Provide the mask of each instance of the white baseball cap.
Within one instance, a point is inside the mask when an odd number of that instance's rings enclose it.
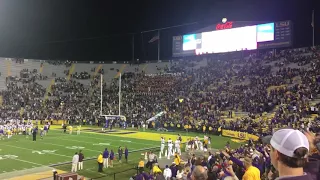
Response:
[[[307,138],[301,131],[292,129],[281,129],[277,131],[271,136],[266,136],[263,140],[265,143],[269,143],[275,149],[285,155],[289,157],[294,157],[294,151],[299,148],[303,147],[308,149],[309,152],[309,142]]]

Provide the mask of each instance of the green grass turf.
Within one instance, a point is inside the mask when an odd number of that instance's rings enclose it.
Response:
[[[32,142],[31,137],[28,139],[22,135],[15,135],[10,139],[0,140],[0,157],[3,157],[0,161],[0,173],[16,171],[44,166],[49,166],[66,162],[71,162],[74,153],[83,147],[82,150],[86,158],[94,158],[84,162],[84,169],[78,172],[79,174],[89,178],[95,178],[107,175],[112,179],[114,173],[116,173],[116,180],[127,179],[136,173],[136,170],[127,170],[137,165],[139,159],[145,157],[140,154],[145,152],[144,148],[158,147],[155,149],[159,151],[159,139],[151,140],[136,139],[125,137],[119,137],[102,134],[81,132],[81,135],[76,135],[75,132],[71,135],[62,133],[62,130],[56,129],[54,130],[50,130],[47,136],[46,135],[42,141],[38,135],[37,138],[37,142]],[[129,163],[122,162],[121,164],[116,160],[113,168],[105,169],[103,173],[98,173],[96,158],[107,146],[110,152],[111,148],[116,153],[119,146],[127,146],[130,151],[135,151],[129,154]],[[222,148],[230,138],[216,136],[212,136],[212,148]],[[62,165],[53,166],[53,168],[67,171],[71,171],[71,164],[70,163]],[[204,135],[193,133],[178,132],[181,134],[195,137],[196,136],[202,137]],[[14,155],[19,157],[14,159],[4,157],[5,155]],[[239,144],[231,142],[231,146],[235,147],[240,145]],[[177,132],[172,133],[164,132],[161,134],[177,134]],[[159,134],[159,132],[147,130],[147,132],[155,133]],[[98,143],[108,143],[111,145],[100,144]],[[43,150],[49,150],[54,152],[47,152]],[[121,173],[117,173],[126,170],[126,171]],[[70,149],[71,146],[74,149]]]

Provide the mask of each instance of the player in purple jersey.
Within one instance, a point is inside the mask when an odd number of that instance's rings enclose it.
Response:
[[[44,132],[43,130],[44,135],[45,137],[48,131],[48,125],[45,125],[44,128]]]
[[[3,128],[0,128],[0,140],[4,139],[4,132]]]

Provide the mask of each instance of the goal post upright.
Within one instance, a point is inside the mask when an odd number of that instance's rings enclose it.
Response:
[[[101,95],[100,102],[100,116],[106,116],[103,113],[103,74],[101,74],[100,77],[100,97]],[[121,116],[121,73],[119,73],[119,83],[118,98],[119,96],[118,102],[119,100],[118,104],[119,102],[118,108],[119,112],[118,115]]]
[[[100,116],[104,115],[102,114],[103,112],[103,75],[101,72],[100,77],[100,89],[101,93],[100,91],[101,98],[100,103]]]
[[[121,73],[120,71],[119,78],[119,95],[118,93],[119,99],[119,108],[118,106],[119,110],[119,116],[121,116]]]

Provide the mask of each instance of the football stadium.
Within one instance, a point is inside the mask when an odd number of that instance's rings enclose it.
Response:
[[[294,43],[294,21],[286,19],[271,21],[233,21],[223,18],[221,22],[194,30],[171,34],[165,31],[179,26],[151,30],[157,35],[152,36],[145,31],[132,35],[132,61],[111,60],[99,61],[91,60],[86,61],[38,59],[8,56],[0,58],[0,180],[180,180],[265,180],[288,179],[320,180],[320,46],[314,45],[314,33],[312,46],[295,48]],[[148,44],[156,43],[157,60],[147,59],[141,60],[135,59],[134,48],[136,35],[141,38],[143,54],[150,54],[143,44],[143,38],[147,39]],[[161,48],[170,44],[170,59],[161,59]],[[164,44],[161,38],[171,40]],[[314,16],[311,25],[314,31]]]

